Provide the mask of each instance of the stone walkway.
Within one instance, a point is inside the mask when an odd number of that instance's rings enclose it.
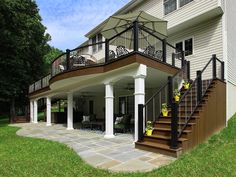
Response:
[[[93,166],[99,168],[106,169],[117,172],[124,171],[128,172],[141,171],[150,171],[159,167],[170,163],[175,160],[175,158],[155,153],[139,150],[134,148],[133,137],[131,134],[118,134],[115,138],[111,139],[104,139],[104,134],[99,131],[93,131],[77,129],[75,130],[66,130],[65,126],[58,124],[56,124],[48,128],[45,123],[31,124],[33,123],[28,123],[24,124],[15,124],[12,126],[17,126],[23,128],[17,131],[17,135],[29,137],[41,138],[54,141],[60,142],[65,144],[72,148],[84,161]]]

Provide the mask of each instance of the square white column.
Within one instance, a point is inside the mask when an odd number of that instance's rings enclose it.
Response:
[[[38,104],[37,100],[34,100],[34,113],[33,120],[34,118],[34,123],[38,123]]]
[[[30,122],[33,123],[34,121],[34,104],[33,100],[30,100]]]
[[[134,139],[135,143],[138,139],[138,109],[138,105],[141,104],[145,104],[145,81],[147,70],[147,69],[146,65],[143,65],[141,64],[138,69],[137,72],[136,76],[134,77],[135,87],[134,93],[135,99],[135,122],[134,127],[135,125]]]
[[[75,129],[73,127],[73,92],[72,94],[71,92],[67,94],[67,130],[71,130]]]
[[[105,134],[104,138],[114,138],[113,127],[113,119],[114,115],[113,110],[114,101],[113,90],[113,85],[110,83],[106,84],[105,85]]]
[[[46,114],[47,122],[46,126],[51,126],[51,99],[52,98],[48,97],[46,99]]]

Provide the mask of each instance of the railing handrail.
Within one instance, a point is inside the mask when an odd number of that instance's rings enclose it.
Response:
[[[205,66],[201,71],[202,74],[206,69],[213,59],[211,58],[207,63]]]

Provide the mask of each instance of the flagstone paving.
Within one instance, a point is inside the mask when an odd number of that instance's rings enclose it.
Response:
[[[133,139],[133,135],[129,134],[120,134],[116,135],[114,139],[104,139],[104,133],[99,131],[94,131],[82,129],[66,130],[65,125],[57,124],[47,127],[45,123],[40,123],[36,124],[30,123],[26,123],[24,124],[15,124],[12,126],[17,126],[22,128],[17,132],[17,135],[22,136],[40,138],[60,142],[65,144],[70,147],[87,163],[95,167],[117,172],[124,171],[130,172],[139,171],[150,171],[159,167],[170,163],[175,160],[175,158],[159,154],[136,149],[134,147]]]

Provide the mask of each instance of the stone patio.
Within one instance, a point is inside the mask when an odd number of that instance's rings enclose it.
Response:
[[[70,147],[86,162],[94,167],[105,169],[112,171],[119,172],[150,171],[159,167],[170,163],[175,160],[175,158],[155,153],[139,150],[134,148],[133,137],[131,134],[120,134],[116,135],[114,139],[104,139],[104,133],[100,131],[83,130],[79,129],[71,130],[66,130],[65,125],[57,124],[47,127],[45,123],[40,123],[36,124],[30,123],[26,123],[24,124],[14,124],[13,126],[22,127],[18,132],[17,130],[17,135],[22,136],[40,138],[60,142],[65,144]]]

